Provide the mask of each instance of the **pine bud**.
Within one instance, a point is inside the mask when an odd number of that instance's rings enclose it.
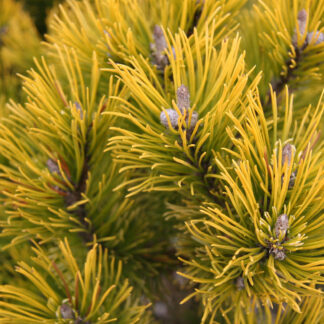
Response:
[[[189,125],[189,114],[188,110],[190,107],[190,95],[189,91],[187,87],[182,84],[177,90],[176,96],[177,98],[177,105],[182,115],[186,112],[185,117],[189,132],[188,131],[187,135],[192,133],[192,131],[196,125],[199,117],[198,113],[194,111],[192,112]],[[166,112],[161,112],[160,116],[160,120],[161,124],[168,128],[169,126],[167,116],[169,117],[171,125],[176,130],[178,126],[178,120],[179,116],[176,110],[172,109],[167,109]]]
[[[306,10],[304,9],[298,12],[298,14],[297,19],[299,32],[302,38],[304,36],[306,29],[307,17],[308,15]],[[292,39],[293,44],[297,47],[297,31],[295,28],[295,32]]]
[[[67,304],[62,304],[60,308],[60,312],[63,319],[73,319],[74,317],[73,311],[71,307]]]
[[[236,286],[238,290],[243,290],[245,288],[244,279],[242,277],[238,277],[236,280]]]
[[[292,189],[295,183],[296,177],[296,172],[292,172],[290,176],[288,187],[290,189]]]
[[[306,10],[304,9],[302,9],[302,10],[298,12],[298,17],[297,15],[299,29],[301,34],[304,34],[305,32],[307,20],[308,15]]]
[[[83,118],[83,111],[81,105],[77,102],[75,102],[76,109],[79,111],[81,121]]]
[[[276,259],[280,261],[284,260],[286,256],[284,251],[276,248],[276,250],[275,248],[272,252],[275,258]]]
[[[292,160],[292,156],[294,152],[295,154],[296,149],[295,146],[288,143],[288,144],[285,145],[282,150],[282,166],[287,162],[287,167],[290,167]],[[292,172],[290,176],[288,188],[291,189],[294,185],[296,177],[296,173],[294,172]],[[282,177],[282,181],[283,183],[284,176]]]
[[[167,303],[161,302],[156,302],[154,306],[153,311],[154,315],[160,318],[167,318],[168,314],[168,308],[166,304]]]
[[[167,48],[167,44],[163,31],[161,27],[155,24],[153,32],[154,44],[151,44],[151,48],[153,52],[154,64],[161,70],[162,70],[169,64],[168,59],[164,52]]]
[[[191,116],[191,118],[189,128],[191,130],[193,130],[197,123],[198,119],[199,116],[197,112],[194,111]]]
[[[317,45],[324,42],[324,34],[319,32],[320,31],[315,31],[317,32],[311,32],[307,34],[306,39],[306,40],[308,44],[311,43],[312,40],[316,40],[315,45]]]
[[[167,115],[168,115],[172,127],[176,129],[178,126],[178,118],[179,116],[177,112],[173,109],[166,109],[166,111],[162,111],[160,115],[160,120],[161,124],[167,128],[169,128],[169,125]]]
[[[280,234],[283,233],[285,237],[289,226],[289,222],[288,217],[286,214],[281,214],[277,219],[275,226],[275,233],[277,238],[279,238]]]
[[[165,39],[163,31],[161,27],[155,24],[153,32],[153,36],[155,41],[156,50],[160,53],[167,49],[167,43]]]
[[[56,173],[60,175],[60,171],[58,166],[56,162],[55,163],[52,159],[48,159],[46,163],[48,168],[51,173]]]
[[[185,85],[181,85],[177,90],[177,105],[179,109],[182,113],[186,110],[190,108],[190,94],[188,89]]]
[[[289,167],[291,164],[292,155],[296,150],[295,146],[288,143],[288,144],[285,145],[282,150],[282,165],[284,165],[287,160],[287,166]]]

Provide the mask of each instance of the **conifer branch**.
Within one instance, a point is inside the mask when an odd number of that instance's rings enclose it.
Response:
[[[199,20],[201,17],[204,4],[204,0],[196,0],[196,4],[198,7],[194,14],[193,20],[191,26],[189,26],[187,33],[186,33],[189,38],[193,33],[194,29],[198,24]]]
[[[279,81],[272,81],[272,87],[273,91],[277,94],[277,96],[281,94],[285,87],[294,78],[295,78],[294,72],[298,69],[301,59],[302,61],[303,49],[308,45],[304,45],[302,48],[294,47],[295,57],[286,61],[286,72],[281,74]],[[267,97],[268,101],[266,104],[266,106],[270,104],[271,102],[271,97],[270,92],[269,90]]]
[[[0,285],[0,323],[89,323],[147,324],[157,320],[188,323],[183,304],[193,298],[199,309],[192,309],[203,323],[323,323],[324,249],[324,166],[322,133],[324,57],[323,1],[269,0],[251,1],[241,10],[247,0],[80,0],[67,0],[49,20],[50,28],[42,58],[34,60],[34,66],[22,80],[28,102],[22,105],[12,101],[0,121],[0,198],[2,203],[0,247],[6,248],[0,279],[10,285]],[[26,19],[2,19],[13,0],[0,0],[0,60],[0,110],[11,89],[2,92],[2,85],[14,80],[8,72],[15,63],[21,66],[29,38],[18,28]],[[180,295],[164,274],[177,271],[185,278],[185,287],[195,288]],[[13,266],[18,259],[20,278],[13,274]],[[183,298],[181,305],[173,307],[175,296]],[[160,296],[156,286],[169,286]],[[153,301],[152,312],[147,310],[150,297]],[[240,28],[240,34],[234,35],[235,28]]]
[[[68,194],[65,197],[65,201],[68,207],[74,204],[78,201],[82,200],[82,194],[86,188],[86,182],[88,178],[89,166],[89,159],[87,147],[87,141],[84,147],[84,162],[79,182],[75,188],[75,191],[66,193]],[[85,243],[90,243],[93,241],[93,237],[94,233],[90,223],[86,220],[87,216],[87,213],[85,204],[82,204],[72,211],[78,218],[83,227],[84,231],[79,232],[80,235]]]

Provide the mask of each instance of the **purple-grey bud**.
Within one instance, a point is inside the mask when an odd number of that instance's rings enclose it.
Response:
[[[79,112],[81,121],[83,118],[83,111],[81,106],[80,103],[76,102],[75,103],[76,108]]]
[[[276,259],[280,261],[284,260],[286,256],[285,252],[282,250],[275,248],[272,252],[275,258]]]
[[[55,163],[52,159],[48,159],[46,163],[48,168],[51,173],[55,173],[60,174],[60,171],[58,166],[56,162]]]
[[[315,45],[317,45],[324,42],[324,34],[319,32],[320,31],[315,31],[317,32],[309,32],[306,37],[306,40],[309,45],[312,41],[316,40],[315,43]]]
[[[296,149],[295,146],[288,143],[288,144],[285,145],[282,150],[282,166],[287,162],[287,167],[289,168],[291,164],[292,160],[292,156],[294,152],[295,154]],[[295,180],[296,178],[296,174],[295,172],[291,172],[288,188],[291,189],[294,185]],[[283,182],[284,176],[283,174],[282,178],[282,182]]]
[[[299,30],[301,35],[304,35],[306,28],[307,19],[308,15],[306,10],[304,9],[302,9],[302,10],[298,12],[298,17],[297,15]]]
[[[285,237],[289,226],[289,222],[287,214],[281,214],[277,219],[276,223],[275,224],[275,233],[277,238],[279,238],[280,234],[283,233]]]
[[[295,146],[288,143],[288,144],[285,145],[282,150],[282,165],[284,165],[287,160],[287,166],[289,167],[291,164],[292,155],[296,150]]]
[[[73,311],[71,307],[67,304],[62,304],[60,308],[60,312],[63,319],[73,319],[74,317]]]
[[[166,109],[166,110],[161,112],[160,116],[160,120],[161,124],[167,128],[169,128],[168,120],[167,115],[169,117],[171,125],[173,128],[177,128],[178,126],[178,118],[179,116],[177,112],[173,109]]]
[[[297,20],[298,24],[299,34],[303,37],[306,31],[307,15],[308,17],[307,11],[304,9],[302,9],[302,10],[298,12]],[[297,31],[296,28],[293,36],[292,39],[293,44],[297,47]]]
[[[177,90],[177,105],[179,109],[182,113],[186,110],[190,108],[190,94],[188,89],[185,85],[181,85]]]
[[[153,32],[154,44],[151,44],[151,49],[153,52],[153,57],[154,61],[153,63],[161,70],[163,70],[168,63],[168,59],[166,55],[165,56],[165,51],[167,48],[167,43],[162,29],[159,25],[155,25],[154,28]]]
[[[155,43],[156,50],[160,53],[167,49],[167,42],[166,42],[164,34],[162,29],[159,25],[155,25],[154,28],[153,32],[153,36]]]
[[[194,128],[196,125],[199,117],[198,113],[194,111],[191,116],[191,118],[189,128],[190,130],[194,129]],[[189,116],[188,118],[188,124],[189,122]]]
[[[290,189],[292,189],[295,183],[296,177],[296,172],[292,172],[290,176],[288,187]]]
[[[242,277],[238,277],[236,280],[236,286],[238,290],[241,290],[245,288],[244,279]]]

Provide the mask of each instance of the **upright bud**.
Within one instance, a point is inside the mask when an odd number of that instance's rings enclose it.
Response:
[[[236,280],[236,286],[238,290],[243,290],[245,288],[244,279],[242,277],[238,277]]]
[[[164,70],[165,66],[167,66],[169,62],[165,52],[167,48],[167,44],[163,31],[161,27],[155,24],[153,32],[154,44],[151,44],[151,48],[153,52],[153,62],[160,70]]]
[[[289,222],[288,217],[286,214],[281,214],[277,219],[275,226],[275,233],[277,238],[279,238],[281,233],[285,237],[289,226]]]
[[[292,164],[291,163],[293,152],[294,154],[296,150],[295,146],[288,143],[288,144],[285,145],[282,150],[282,165],[284,165],[287,160],[287,165],[288,167]]]
[[[302,9],[302,10],[298,12],[298,17],[297,15],[299,30],[301,35],[304,35],[306,29],[307,17],[308,15],[306,10],[304,9]]]
[[[297,20],[299,32],[302,38],[304,36],[306,31],[307,17],[308,15],[306,10],[304,9],[302,9],[302,10],[298,12]],[[292,41],[295,47],[297,47],[297,38],[298,40],[297,33],[297,29],[295,29],[295,33],[294,33]]]
[[[182,116],[185,115],[185,119],[188,131],[187,134],[190,138],[192,131],[196,125],[199,117],[198,113],[194,111],[191,113],[190,122],[189,124],[189,119],[190,99],[190,94],[188,89],[185,85],[181,85],[177,90],[176,96],[177,100],[177,105],[180,111]],[[179,116],[176,110],[172,109],[167,109],[166,111],[161,112],[160,117],[161,124],[168,128],[169,128],[168,119],[167,117],[169,117],[172,127],[176,129],[178,126],[178,120]]]
[[[73,319],[74,317],[73,311],[71,307],[67,304],[62,304],[60,308],[60,312],[63,319]]]
[[[153,35],[155,43],[156,49],[159,53],[161,53],[165,50],[167,49],[167,42],[166,42],[164,34],[162,28],[158,25],[156,25],[154,26]]]
[[[304,45],[303,44],[304,49],[305,47],[313,42],[316,45],[320,44],[324,42],[324,34],[319,32],[320,31],[313,31],[308,33],[307,33]],[[302,38],[305,35],[306,31],[307,23],[307,19],[308,15],[306,10],[304,9],[300,11],[299,11],[297,19],[298,19],[298,26],[299,32]],[[292,41],[295,47],[297,47],[297,30],[295,30]]]
[[[295,152],[296,150],[295,146],[288,143],[288,144],[285,145],[282,150],[282,166],[287,162],[287,167],[291,167],[290,166],[292,162],[292,156]],[[296,172],[291,172],[289,182],[288,188],[291,189],[294,185],[296,177]],[[283,178],[282,176],[282,180],[283,182]]]
[[[184,110],[188,110],[190,107],[190,94],[188,89],[185,85],[181,85],[177,90],[177,105],[179,109],[183,114]]]
[[[56,174],[60,175],[60,171],[58,166],[56,162],[55,163],[52,159],[48,159],[46,163],[49,170],[52,174],[54,173],[58,173]]]

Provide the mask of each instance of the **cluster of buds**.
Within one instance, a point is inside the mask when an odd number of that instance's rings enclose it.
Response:
[[[283,242],[286,238],[287,233],[289,226],[289,222],[287,214],[281,214],[277,219],[276,223],[275,224],[275,233],[276,237],[279,241],[279,244]],[[280,260],[280,261],[284,260],[286,256],[284,251],[282,248],[276,247],[271,247],[270,252],[274,255],[275,259]]]
[[[314,40],[315,40],[315,45],[317,45],[324,42],[324,34],[319,32],[320,31],[311,31],[313,32],[308,32],[306,35],[305,41],[302,47],[303,48],[304,48]],[[299,11],[298,16],[297,15],[299,33],[303,39],[304,35],[305,36],[307,24],[307,20],[308,16],[307,12],[304,8],[303,10]],[[298,46],[297,41],[298,37],[297,35],[297,31],[296,28],[292,39],[293,45],[297,48]]]
[[[288,144],[285,145],[282,150],[282,167],[287,161],[287,168],[289,168],[292,162],[292,157],[295,152],[296,152],[296,148],[295,146],[288,143]],[[291,171],[288,188],[291,189],[294,185],[296,177],[296,171],[292,172]],[[283,180],[283,179],[284,175],[282,178],[282,182]]]
[[[177,89],[177,106],[181,114],[186,116],[186,122],[188,126],[189,131],[192,131],[197,123],[198,119],[198,113],[194,111],[191,115],[190,124],[189,123],[190,96],[189,90],[186,86],[182,85]],[[161,112],[160,117],[161,124],[167,128],[169,128],[168,118],[173,129],[178,129],[178,121],[179,115],[177,111],[173,109],[166,109],[165,111]]]

